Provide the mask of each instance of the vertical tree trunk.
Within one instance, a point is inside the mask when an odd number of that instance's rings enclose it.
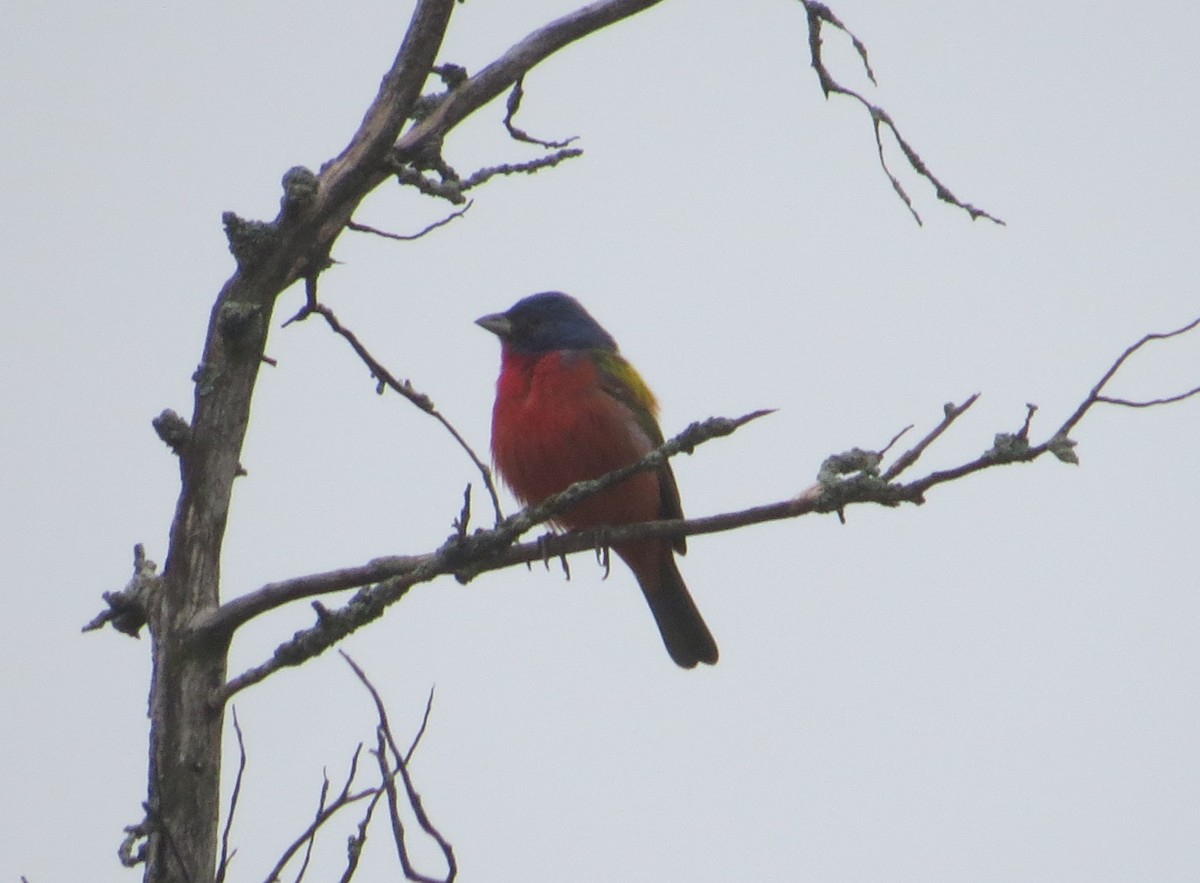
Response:
[[[225,680],[228,639],[198,639],[190,628],[198,614],[214,609],[219,603],[220,557],[233,481],[241,471],[239,459],[249,418],[252,393],[260,364],[278,281],[261,279],[254,285],[239,271],[226,285],[213,308],[201,365],[196,371],[194,421],[188,441],[179,448],[182,488],[171,531],[169,551],[160,589],[152,603],[149,617],[153,646],[148,804],[149,831],[145,879],[149,883],[207,883],[214,878],[217,846],[223,706],[211,698]]]
[[[147,611],[153,646],[145,883],[208,883],[214,879],[218,844],[221,744],[224,708],[212,699],[225,680],[229,636],[201,639],[191,629],[198,615],[214,610],[220,603],[220,558],[233,482],[242,471],[240,457],[276,297],[293,281],[324,268],[330,248],[370,186],[384,179],[383,162],[422,91],[447,27],[455,0],[418,0],[399,51],[360,130],[347,148],[317,176],[298,168],[284,176],[284,198],[279,216],[270,224],[247,222],[228,214],[224,220],[238,269],[221,290],[211,313],[201,362],[195,373],[194,415],[188,438],[179,448],[182,487],[173,522],[163,580]]]
[[[206,883],[214,879],[220,806],[219,795],[223,708],[210,706],[211,691],[225,679],[225,649],[201,653],[189,652],[173,634],[155,640],[149,775],[149,815],[151,823],[144,879],[149,883],[183,882]]]

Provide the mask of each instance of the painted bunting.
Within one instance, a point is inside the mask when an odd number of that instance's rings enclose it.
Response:
[[[476,323],[501,338],[502,356],[492,423],[492,454],[500,476],[524,505],[535,504],[577,481],[593,479],[637,461],[664,442],[657,420],[657,400],[637,372],[619,353],[615,340],[574,298],[559,292],[544,292],[522,299],[506,312],[483,316]],[[718,661],[718,648],[677,569],[674,552],[685,553],[685,540],[651,539],[615,544],[613,550],[632,570],[646,598],[671,658],[684,669]],[[678,487],[668,463],[658,470],[638,473],[561,513],[554,521],[558,527],[577,529],[682,517]]]

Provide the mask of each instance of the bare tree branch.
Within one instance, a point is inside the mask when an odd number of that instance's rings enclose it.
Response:
[[[379,184],[383,177],[365,178],[363,173],[382,169],[384,157],[393,148],[405,122],[410,119],[446,30],[455,0],[421,0],[414,11],[411,24],[375,99],[367,111],[362,124],[342,153],[323,168],[320,177],[326,200],[328,220],[321,223],[317,238],[331,243],[350,216],[350,211],[331,210],[340,205],[352,210],[366,193]]]
[[[229,846],[230,835],[239,800],[243,778],[247,763],[247,756],[243,733],[237,716],[236,707],[232,707],[231,711],[233,724],[239,749],[239,763],[231,795],[229,808],[221,839],[221,852],[215,879],[215,883],[222,883],[225,879],[229,865],[237,851],[235,848],[231,853]]]
[[[461,182],[460,190],[466,190],[479,186],[494,177],[500,175],[527,174],[533,174],[545,168],[553,168],[565,160],[575,158],[583,155],[583,150],[576,148],[565,148],[543,157],[522,163],[512,164],[501,164],[480,169]]]
[[[407,769],[407,757],[411,756],[425,730],[432,701],[432,691],[427,703],[425,717],[407,755],[400,752],[393,735],[382,698],[361,667],[344,651],[339,652],[372,696],[379,718],[376,755],[380,768],[383,789],[386,791],[393,830],[393,838],[402,867],[407,879],[421,883],[452,883],[458,873],[452,845],[429,819]],[[447,865],[447,875],[443,878],[428,877],[416,871],[409,858],[404,830],[400,816],[398,796],[393,777],[398,774],[404,784],[407,801],[423,831],[438,844]],[[388,760],[388,748],[392,755],[393,770]]]
[[[939,199],[966,211],[973,220],[984,218],[1002,226],[1003,221],[987,212],[957,198],[930,170],[911,145],[903,136],[886,110],[863,97],[859,92],[844,86],[830,74],[823,59],[821,31],[824,23],[847,33],[863,63],[870,81],[875,84],[875,77],[868,60],[866,47],[838,18],[825,4],[814,0],[800,0],[807,13],[811,62],[826,98],[834,94],[843,95],[857,100],[867,111],[871,120],[881,167],[895,191],[919,225],[923,223],[903,185],[887,165],[881,131],[885,126],[890,130],[908,163],[915,172],[932,184]]]
[[[403,241],[413,241],[424,237],[433,231],[446,225],[456,219],[463,217],[472,206],[473,202],[469,201],[463,207],[428,225],[421,230],[414,234],[397,234],[384,231],[368,225],[359,223],[352,220],[347,222],[347,229],[357,232],[367,233],[394,240]]]
[[[1101,396],[1097,397],[1096,402],[1133,408],[1144,408],[1179,402],[1196,395],[1200,393],[1200,386],[1185,392],[1168,397],[1142,401],[1137,401]]]
[[[1124,401],[1114,401],[1101,396],[1102,391],[1129,358],[1151,342],[1169,339],[1183,335],[1200,326],[1200,316],[1193,321],[1173,331],[1147,334],[1126,349],[1115,361],[1092,389],[1088,396],[1060,429],[1059,433],[1065,437],[1085,415],[1092,405],[1103,402],[1134,407],[1145,407],[1176,402],[1200,393],[1200,387],[1181,394],[1137,405]]]
[[[518,77],[511,90],[506,103],[506,114],[503,122],[511,137],[516,140],[541,146],[547,149],[560,149],[566,147],[578,139],[578,136],[571,136],[563,140],[549,141],[534,138],[514,124],[514,118],[519,109],[524,94],[523,77]]]
[[[737,419],[715,418],[694,424],[636,463],[591,481],[579,482],[539,504],[507,517],[493,530],[479,530],[468,536],[457,531],[434,553],[376,559],[361,568],[349,568],[272,584],[228,602],[218,610],[195,621],[196,636],[209,640],[227,640],[234,630],[254,617],[290,602],[381,581],[389,584],[398,577],[420,582],[445,574],[455,572],[468,563],[477,563],[502,550],[530,528],[553,519],[558,513],[636,473],[660,467],[670,456],[693,449],[704,442],[729,435],[745,424],[771,411],[756,411]],[[325,618],[335,613],[321,608],[317,615]],[[225,698],[233,693],[231,681],[226,687]]]
[[[662,0],[601,0],[582,7],[536,30],[511,47],[498,59],[464,81],[447,95],[430,114],[404,133],[396,146],[396,155],[402,162],[421,155],[429,145],[439,143],[449,131],[475,111],[509,89],[531,69],[564,47],[575,41],[658,4]]]
[[[456,205],[460,205],[468,201],[462,192],[461,180],[456,174],[436,180],[429,178],[421,171],[407,164],[394,161],[389,166],[399,183],[413,187],[426,196],[443,199]]]
[[[408,750],[403,756],[403,760],[406,765],[411,762],[412,757],[424,736],[428,726],[434,697],[434,688],[431,688],[427,701],[421,724],[410,745]]]
[[[384,388],[390,388],[440,423],[476,466],[492,501],[497,523],[503,518],[498,496],[489,467],[483,462],[459,431],[436,407],[430,397],[416,390],[409,380],[401,381],[395,377],[370,353],[354,333],[342,325],[330,308],[318,302],[316,274],[306,278],[306,304],[284,325],[303,320],[314,314],[321,315],[332,330],[345,339],[360,358],[368,367],[373,378],[377,379],[377,392],[383,393]]]
[[[429,820],[407,770],[407,764],[427,729],[432,709],[433,693],[431,689],[420,725],[407,754],[401,754],[396,744],[381,697],[357,663],[343,652],[343,656],[370,693],[376,705],[379,721],[377,729],[380,750],[374,753],[381,757],[379,785],[354,791],[363,744],[359,744],[353,754],[344,783],[339,792],[330,799],[330,781],[327,773],[323,774],[317,809],[312,821],[285,849],[266,877],[266,883],[278,883],[286,867],[303,850],[304,854],[293,883],[302,883],[308,869],[317,838],[325,826],[345,808],[368,799],[366,809],[347,845],[347,862],[340,880],[345,883],[355,875],[368,834],[368,830],[376,805],[384,796],[399,809],[394,779],[399,776],[404,782],[406,796],[422,828],[438,843],[446,858],[450,874],[443,883],[453,879],[456,869],[452,847]],[[412,876],[406,853],[402,860],[410,880],[429,880],[418,875]],[[389,761],[387,753],[389,747],[396,762]]]
[[[319,827],[312,829],[310,834],[304,843],[304,854],[295,878],[294,883],[302,883],[310,863]],[[319,796],[318,817],[325,808],[325,801],[327,797],[329,784],[328,776],[324,776],[322,788]]]
[[[347,862],[346,867],[340,879],[340,883],[349,883],[356,871],[367,840],[367,833],[376,806],[384,793],[384,789],[377,789],[372,797],[362,818],[359,823],[355,834],[348,838],[347,849]]]
[[[916,462],[923,452],[960,416],[975,403],[980,394],[976,392],[960,405],[948,403],[944,406],[944,419],[915,446],[904,453],[883,475],[884,481],[891,481]]]

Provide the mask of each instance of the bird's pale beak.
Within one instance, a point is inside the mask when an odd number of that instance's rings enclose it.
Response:
[[[484,316],[476,320],[476,324],[485,329],[493,333],[502,339],[506,339],[511,333],[512,329],[512,323],[505,313],[496,313]]]

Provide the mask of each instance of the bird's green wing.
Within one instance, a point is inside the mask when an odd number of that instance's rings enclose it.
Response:
[[[606,350],[595,350],[590,354],[599,372],[603,390],[629,409],[637,424],[645,433],[654,447],[661,446],[665,440],[657,420],[658,402],[652,391],[634,368],[617,352]],[[659,471],[661,502],[661,518],[684,518],[677,484],[669,464],[665,462]],[[672,542],[677,552],[686,552],[686,540],[681,537]]]

